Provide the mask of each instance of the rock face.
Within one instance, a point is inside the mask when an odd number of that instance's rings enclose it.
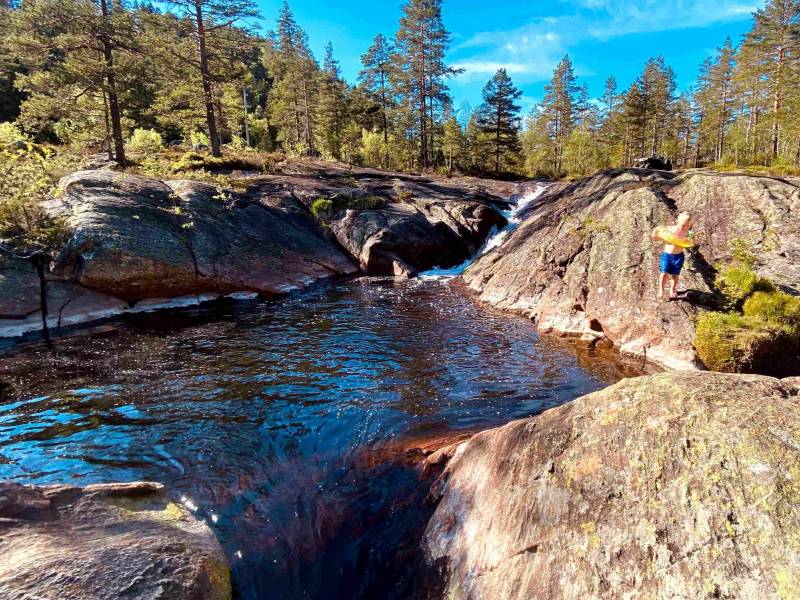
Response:
[[[310,208],[318,198],[334,199],[345,206],[350,198],[357,204],[364,198],[382,201],[383,206],[368,210],[339,209],[326,220],[339,243],[358,263],[363,272],[374,275],[394,275],[407,276],[436,266],[449,267],[461,263],[476,252],[491,230],[505,225],[505,218],[495,209],[507,207],[510,197],[519,192],[519,185],[514,183],[467,178],[440,179],[399,173],[389,173],[368,169],[353,169],[334,164],[308,161],[294,165],[295,171],[267,178],[257,184],[262,193],[277,194],[291,194]]]
[[[326,276],[356,272],[352,262],[329,242],[305,213],[292,206],[273,206],[243,197],[220,195],[215,188],[200,183],[182,181],[167,183],[136,176],[105,171],[83,171],[71,175],[60,182],[64,193],[50,204],[48,212],[65,220],[74,233],[56,260],[53,271],[92,289],[104,292],[131,302],[154,297],[168,298],[190,294],[254,291],[266,294],[278,294]]]
[[[26,600],[36,598],[68,598],[72,600],[100,600],[124,598],[186,600],[229,600],[231,596],[230,574],[222,550],[210,529],[182,508],[168,501],[160,484],[144,483],[91,485],[84,488],[66,486],[24,486],[6,482],[0,484],[0,596],[5,600]]]
[[[702,598],[759,599],[796,597],[800,587],[800,400],[796,382],[751,375],[700,373],[667,373],[627,380],[534,417],[486,431],[459,445],[433,492],[440,500],[423,541],[430,560],[446,566],[448,599],[549,599]]]
[[[88,289],[76,283],[55,278],[47,271],[43,271],[43,280],[30,261],[0,255],[0,337],[13,337],[22,335],[28,332],[42,329],[45,321],[49,328],[63,327],[79,323],[93,321],[121,314],[128,308],[128,304],[118,298]]]
[[[536,320],[542,331],[610,340],[624,353],[641,356],[671,368],[690,369],[697,365],[694,349],[694,322],[698,309],[708,304],[714,275],[713,265],[731,260],[730,243],[737,238],[748,241],[757,257],[756,270],[791,291],[800,292],[800,187],[782,179],[692,171],[676,176],[667,172],[631,169],[607,171],[571,185],[557,184],[522,214],[523,221],[502,246],[482,256],[463,276],[484,300],[507,309],[518,311]],[[665,302],[657,299],[658,260],[662,247],[649,239],[651,228],[673,220],[678,212],[686,210],[694,216],[698,246],[688,254],[681,285],[688,292],[680,302]]]
[[[505,220],[495,207],[505,207],[517,184],[464,178],[449,180],[361,169],[311,161],[285,163],[280,174],[248,178],[248,192],[238,193],[191,181],[163,181],[106,170],[79,171],[61,180],[61,193],[45,206],[50,215],[63,220],[71,236],[42,276],[25,260],[0,256],[0,337],[12,337],[36,330],[88,322],[157,305],[197,303],[224,294],[245,292],[273,296],[303,287],[323,278],[356,273],[410,275],[421,269],[459,264],[478,249],[493,227],[502,226]],[[318,197],[344,202],[324,225],[312,216],[311,206]],[[353,198],[370,200],[353,211]]]
[[[419,271],[438,266],[447,267],[459,264],[476,252],[492,227],[502,227],[506,220],[495,210],[476,202],[465,203],[447,202],[447,203],[416,206],[412,204],[391,204],[379,210],[347,210],[332,219],[331,227],[338,240],[358,260],[361,270],[368,274],[381,275],[410,276]]]

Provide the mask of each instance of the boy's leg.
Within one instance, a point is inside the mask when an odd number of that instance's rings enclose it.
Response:
[[[678,286],[679,282],[680,274],[671,276],[671,285],[672,285],[671,289],[670,298],[676,298],[677,296]]]
[[[659,287],[658,293],[659,299],[663,299],[664,297],[665,286],[667,282],[670,277],[667,273],[662,272],[659,274],[658,289]]]

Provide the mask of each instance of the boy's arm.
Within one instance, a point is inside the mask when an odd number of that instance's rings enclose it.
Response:
[[[652,230],[651,235],[651,240],[655,242],[655,241],[659,241],[659,237],[658,232],[659,227],[657,227]]]

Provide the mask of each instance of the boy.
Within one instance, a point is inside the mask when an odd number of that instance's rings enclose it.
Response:
[[[672,284],[669,299],[676,299],[678,294],[678,282],[685,258],[682,246],[666,242],[660,260],[660,274],[658,284],[659,290],[658,295],[659,299],[664,299],[664,289],[669,280]],[[691,245],[689,241],[689,234],[692,224],[690,214],[683,212],[678,215],[676,225],[654,229],[650,235],[654,242],[662,239],[659,234],[659,229],[663,229],[674,237]]]

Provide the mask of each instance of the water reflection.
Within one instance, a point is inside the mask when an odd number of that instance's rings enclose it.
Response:
[[[0,477],[35,483],[149,480],[165,481],[181,500],[215,529],[233,565],[236,591],[240,598],[410,598],[412,589],[421,589],[415,542],[430,510],[423,501],[428,485],[408,462],[382,460],[406,438],[487,427],[546,409],[633,373],[597,350],[577,349],[554,338],[538,338],[531,323],[478,305],[456,284],[438,281],[396,283],[365,278],[307,292],[277,303],[233,303],[212,309],[135,318],[123,326],[56,341],[54,347],[27,346],[1,359],[0,376],[6,385],[0,412]]]

